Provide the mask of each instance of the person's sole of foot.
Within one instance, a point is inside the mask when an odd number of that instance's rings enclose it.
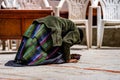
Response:
[[[77,63],[79,61],[76,59],[71,59],[70,58],[69,63]]]

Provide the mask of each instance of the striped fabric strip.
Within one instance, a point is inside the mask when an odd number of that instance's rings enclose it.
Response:
[[[40,47],[36,48],[36,52],[35,53],[34,56],[32,56],[30,60],[28,65],[36,65],[36,64],[39,64],[45,60],[51,57],[53,55],[60,49],[58,47],[54,47],[55,48],[51,47],[52,44],[51,32],[46,29],[46,27],[44,26],[42,28],[41,32],[39,32],[39,35],[41,35],[38,40],[41,41],[39,42],[42,48],[42,49]],[[44,52],[44,51],[49,51],[46,53],[46,52]],[[50,51],[50,49],[53,49]],[[36,35],[38,35],[37,33]],[[44,51],[42,49],[44,49]],[[42,35],[41,34],[42,34]]]
[[[23,55],[23,51],[27,40],[27,38],[23,37],[23,38],[18,51],[16,57],[19,61],[21,59]]]
[[[50,30],[47,29],[44,24],[42,24],[39,31],[36,33],[35,37],[38,39],[39,43],[43,49],[45,51],[51,50],[49,49],[52,48],[52,43],[51,34]]]
[[[53,47],[52,44],[53,44],[52,41],[50,29],[49,31],[46,26],[43,24],[35,24],[36,26],[33,31],[33,28],[32,29],[33,32],[32,32],[31,36],[29,32],[31,32],[31,30],[28,30],[28,33],[25,34],[29,34],[30,37],[28,38],[24,38],[23,36],[23,39],[21,43],[21,46],[19,47],[18,56],[17,54],[17,59],[21,59],[22,61],[26,61],[27,63],[27,65],[37,65],[43,62],[43,61],[51,59],[51,58],[59,49],[59,47]]]
[[[36,25],[39,25],[36,23],[32,23],[34,24],[31,24],[29,28],[28,28],[26,32],[25,30],[24,36],[28,37],[29,38],[30,38],[36,27]]]
[[[39,49],[40,50],[37,50],[35,54],[31,59],[28,65],[35,65],[40,63],[46,59],[47,53],[46,54],[43,50]],[[38,52],[37,53],[37,51],[38,51]]]
[[[43,34],[44,38],[44,39],[41,40],[40,43],[42,46],[45,42],[49,41],[51,33],[50,35],[50,33],[44,36]],[[51,41],[51,40],[50,39],[50,41]]]
[[[34,44],[32,43],[34,38],[32,39],[33,38],[29,38],[27,41],[26,47],[27,49],[25,52],[24,56],[23,54],[23,59],[27,61],[29,64],[29,65],[33,65],[39,62],[39,63],[44,60],[46,59],[47,53],[44,52],[40,47],[40,46],[38,46],[37,42],[35,43],[37,44]],[[30,37],[37,37],[42,36],[43,38],[43,39],[47,36],[49,37],[50,35],[48,31],[47,31],[45,26],[43,25],[42,24],[39,28],[39,24],[34,31],[35,31],[37,32],[33,32],[32,36]],[[43,35],[46,35],[46,36],[43,37]],[[39,47],[35,47],[37,46]]]
[[[48,59],[56,53],[59,49],[59,47],[56,47],[52,49],[51,52],[49,52],[47,57],[45,58]]]
[[[45,38],[41,41],[40,42],[41,47],[46,51],[49,51],[52,47],[52,40],[50,34],[47,35],[43,37]]]
[[[37,49],[33,57],[32,55],[31,58],[29,61],[29,65],[35,63],[36,60],[39,60],[37,59],[42,57],[42,53],[41,55],[42,51],[40,47],[35,48]]]
[[[46,29],[47,29],[43,23],[40,27],[40,29],[36,32],[35,33],[37,34],[33,35],[38,39],[44,34],[48,32],[47,31]]]
[[[42,56],[41,52],[42,54],[42,49],[40,47],[40,46],[35,49],[37,49],[34,55],[35,56],[30,57],[32,58],[30,59],[34,61],[37,60],[38,57]]]
[[[31,38],[35,38],[33,37],[37,34],[35,33],[38,32],[38,30],[39,30],[41,25],[39,24],[37,25],[36,26],[36,27],[33,32],[31,36]]]
[[[55,48],[51,50],[52,51],[48,53],[50,54],[48,54],[41,49],[40,50],[40,46],[39,48],[31,58],[31,60],[30,60],[28,65],[35,65],[39,64],[45,60],[49,59],[49,58],[55,54],[59,49],[59,47],[55,47]]]
[[[41,24],[39,24],[33,23],[35,24],[31,24],[27,31],[23,34],[26,35],[30,37],[34,36],[35,33],[38,29],[39,31],[40,25]],[[19,49],[16,56],[17,57],[15,58],[20,60],[22,58],[24,51],[26,43],[28,39],[29,38],[27,38],[23,36],[23,38],[20,45]]]
[[[42,53],[42,57],[37,58],[40,60],[38,60],[33,64],[35,65],[39,64],[45,60],[47,55],[48,54]]]
[[[24,60],[28,61],[31,57],[32,56],[35,54],[36,49],[36,45],[33,45],[27,49],[24,54],[23,57]]]

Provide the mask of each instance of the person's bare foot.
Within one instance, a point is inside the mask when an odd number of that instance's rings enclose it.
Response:
[[[79,61],[76,59],[71,59],[70,58],[69,63],[77,63]]]

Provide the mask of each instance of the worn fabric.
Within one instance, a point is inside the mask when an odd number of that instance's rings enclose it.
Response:
[[[81,36],[78,30],[78,29],[74,23],[70,20],[64,18],[52,16],[48,16],[46,17],[37,19],[33,22],[43,23],[47,26],[46,27],[50,29],[52,33],[51,36],[52,36],[53,46],[61,46],[61,50],[63,54],[65,57],[66,58],[64,58],[66,62],[70,59],[70,47],[75,44],[80,44],[81,42],[80,36]]]
[[[65,61],[63,60],[62,59],[62,54],[59,53],[58,55],[58,53],[59,47],[54,47],[52,46],[51,31],[46,28],[44,24],[40,25],[40,24],[33,23],[35,24],[32,24],[28,30],[26,32],[27,35],[29,31],[30,32],[29,35],[30,33],[29,37],[27,36],[23,36],[23,37],[20,47],[16,56],[15,61],[20,64],[29,65],[47,64],[48,63],[62,63]],[[35,28],[30,28],[33,27]]]
[[[62,44],[62,42],[64,42],[72,46],[74,44],[79,44],[81,42],[80,35],[78,29],[74,23],[70,20],[64,18],[52,16],[48,16],[46,17],[37,19],[33,22],[44,23],[45,24],[47,28],[51,29],[52,33],[51,35],[52,37],[53,42],[53,46],[61,46]]]
[[[19,49],[15,59],[18,63],[24,62],[24,64],[33,65],[41,64],[52,63],[59,63],[68,62],[70,58],[70,47],[75,44],[79,44],[81,41],[80,37],[80,33],[79,33],[78,29],[73,22],[67,19],[59,17],[51,16],[46,16],[48,17],[41,18],[34,20],[30,27],[27,30],[23,35],[23,39],[22,41]]]

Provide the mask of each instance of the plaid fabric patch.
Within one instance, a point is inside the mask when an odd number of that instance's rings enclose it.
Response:
[[[34,33],[36,29],[36,25],[37,26],[39,25],[36,23],[32,24],[30,26],[23,35],[26,37],[30,38],[33,33]]]
[[[35,27],[34,30],[32,30],[34,32],[30,32],[32,31],[30,30],[27,30],[26,34],[30,33],[29,34],[30,37],[29,38],[27,37],[23,37],[22,41],[17,54],[16,57],[16,59],[14,60],[18,61],[19,64],[20,62],[23,63],[25,62],[27,65],[37,65],[46,60],[47,60],[53,56],[59,49],[59,47],[53,47],[52,45],[52,41],[51,34],[50,30],[47,29],[44,24],[40,25],[40,24],[37,25],[33,27]],[[30,28],[32,29],[34,28]]]
[[[52,47],[52,41],[51,34],[50,30],[47,29],[44,24],[42,24],[40,29],[36,32],[35,37],[37,38],[40,45],[43,49],[45,51],[49,51]]]
[[[20,46],[16,55],[15,60],[20,61],[18,60],[22,60],[21,59],[24,54],[24,49],[27,39],[28,38],[24,37],[23,38],[21,42]]]

